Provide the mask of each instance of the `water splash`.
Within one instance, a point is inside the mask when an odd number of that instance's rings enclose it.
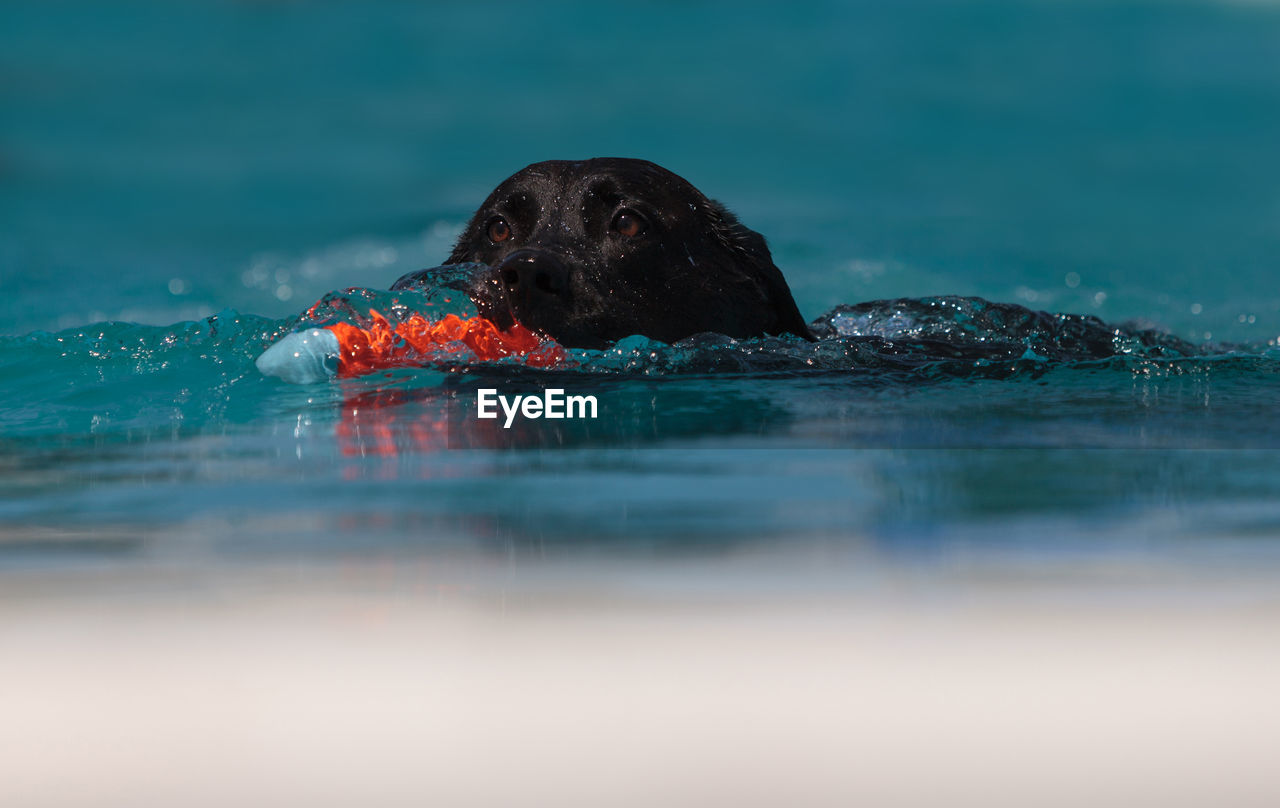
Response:
[[[1140,360],[1172,360],[1205,355],[1216,352],[1151,328],[1112,326],[1093,316],[1048,313],[971,297],[936,297],[877,301],[837,307],[812,323],[816,343],[789,336],[736,339],[714,334],[700,334],[670,345],[638,335],[624,339],[605,350],[575,349],[568,353],[575,373],[587,374],[626,374],[650,376],[708,373],[798,374],[820,372],[909,375],[1004,376],[1045,370],[1046,365],[1129,357]],[[294,327],[325,327],[341,321],[367,329],[382,314],[394,325],[419,312],[431,319],[454,313],[462,317],[475,316],[475,308],[464,291],[476,267],[466,264],[433,268],[402,278],[391,292],[354,288],[328,295],[299,318]],[[465,373],[470,365],[445,357],[435,364]]]
[[[1038,379],[1051,372],[1084,368],[1142,379],[1230,372],[1274,375],[1280,372],[1280,349],[1263,346],[1196,346],[1154,329],[1110,325],[1094,317],[1040,312],[975,298],[941,297],[878,301],[836,308],[814,321],[815,343],[790,336],[739,339],[704,333],[670,345],[640,336],[625,338],[606,350],[572,350],[559,370],[537,370],[512,361],[469,362],[456,356],[357,381],[368,388],[438,385],[443,377],[461,374],[569,374],[579,379],[716,375],[795,377],[828,375],[873,386],[970,379]],[[376,311],[395,323],[416,314],[475,316],[475,306],[457,287],[469,270],[465,266],[432,270],[434,282],[395,291],[355,288],[332,292],[297,316],[276,320],[228,310],[202,320],[162,327],[111,322],[58,332],[0,338],[0,427],[6,435],[43,434],[85,435],[134,429],[195,428],[253,417],[280,382],[262,376],[253,361],[284,335],[341,322],[366,327]]]

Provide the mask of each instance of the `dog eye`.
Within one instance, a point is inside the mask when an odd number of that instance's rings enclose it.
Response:
[[[645,220],[637,212],[627,209],[618,212],[613,219],[612,228],[620,234],[626,237],[636,237],[645,231]]]
[[[507,222],[502,217],[495,217],[489,223],[487,227],[487,233],[488,237],[492,242],[497,243],[507,240],[511,235],[511,229]]]

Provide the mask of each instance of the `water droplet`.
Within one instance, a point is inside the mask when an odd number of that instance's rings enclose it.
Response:
[[[1065,285],[1069,288],[1077,288],[1081,282],[1081,276],[1075,272],[1068,272],[1064,279]]]

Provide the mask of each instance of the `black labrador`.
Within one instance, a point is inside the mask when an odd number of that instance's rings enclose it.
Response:
[[[484,202],[462,233],[446,265],[474,262],[486,265],[464,288],[483,316],[508,329],[514,320],[569,347],[601,348],[633,333],[670,343],[700,332],[715,332],[737,338],[789,333],[813,339],[763,238],[679,176],[649,161],[623,158],[599,158],[580,161],[546,161],[527,166],[499,185]],[[412,288],[426,282],[430,270],[401,277],[392,289]]]

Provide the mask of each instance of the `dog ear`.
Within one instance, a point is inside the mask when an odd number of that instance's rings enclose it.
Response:
[[[698,206],[718,241],[745,266],[753,267],[775,312],[775,325],[767,330],[771,334],[791,333],[810,341],[814,339],[795,302],[784,276],[774,263],[764,236],[742,224],[733,213],[718,201],[703,197]]]

